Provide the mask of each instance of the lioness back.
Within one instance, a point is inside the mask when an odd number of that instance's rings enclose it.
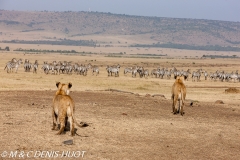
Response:
[[[54,106],[54,108],[58,107],[59,108],[65,108],[65,109],[70,106],[73,108],[73,112],[75,109],[75,104],[73,100],[70,96],[66,95],[56,95],[54,98],[53,102]]]

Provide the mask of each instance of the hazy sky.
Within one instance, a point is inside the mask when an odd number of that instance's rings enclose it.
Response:
[[[236,21],[240,22],[240,0],[0,0],[0,9],[9,10],[14,10],[41,11],[45,10],[52,11],[89,11],[108,12],[120,14],[134,15],[163,17],[182,18],[206,19],[217,20],[232,21]]]

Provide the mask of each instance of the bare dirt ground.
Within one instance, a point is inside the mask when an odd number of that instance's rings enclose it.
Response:
[[[78,122],[86,122],[90,126],[83,128],[76,127],[78,135],[73,138],[69,136],[69,130],[62,135],[55,135],[56,131],[51,131],[51,103],[54,91],[0,91],[1,111],[1,142],[0,151],[23,151],[26,153],[29,151],[86,151],[83,159],[239,159],[240,137],[239,117],[240,112],[239,107],[222,104],[223,105],[203,102],[195,103],[191,107],[187,101],[184,116],[176,115],[172,115],[171,110],[171,101],[160,97],[149,97],[132,94],[109,92],[72,92],[71,94],[76,103],[76,110],[75,115]],[[62,141],[73,140],[73,145],[65,145]]]
[[[70,56],[55,54],[41,55],[24,55],[20,53],[1,53],[0,67],[2,65],[0,84],[0,108],[1,112],[0,119],[0,153],[15,151],[30,153],[30,159],[46,159],[33,157],[36,151],[61,151],[58,159],[79,159],[83,157],[71,158],[63,151],[86,151],[83,159],[198,159],[240,159],[239,151],[240,145],[240,101],[238,92],[225,92],[229,88],[235,88],[234,91],[239,89],[239,83],[204,80],[202,76],[200,82],[186,81],[187,91],[187,99],[184,116],[171,114],[171,102],[170,97],[171,89],[174,79],[161,79],[152,77],[146,78],[133,78],[129,75],[123,76],[123,68],[128,66],[141,65],[150,70],[159,66],[164,67],[170,67],[175,66],[179,69],[191,68],[191,71],[201,68],[209,72],[214,72],[218,70],[224,70],[228,72],[239,70],[240,62],[234,59],[224,60],[217,59],[213,60],[191,59],[146,59],[112,58],[97,56]],[[55,81],[72,82],[73,86],[71,95],[75,101],[76,105],[75,116],[78,122],[86,122],[90,126],[82,128],[75,127],[79,135],[73,137],[69,136],[69,130],[62,135],[55,135],[57,131],[52,131],[51,103],[56,88]],[[90,62],[100,66],[100,73],[97,77],[90,74],[84,77],[79,75],[45,75],[41,70],[36,74],[24,72],[22,65],[17,73],[8,74],[3,69],[6,63],[13,57],[25,59],[26,58],[33,62],[39,60],[41,69],[43,61],[64,60],[86,64]],[[108,77],[105,69],[106,65],[111,65],[121,63],[120,77]],[[109,89],[116,89],[135,93],[133,94],[105,91]],[[72,140],[73,145],[67,145],[62,142]],[[224,104],[215,104],[215,100],[223,100]],[[154,94],[162,94],[165,98],[159,96],[150,97]],[[189,105],[193,100],[193,106]]]

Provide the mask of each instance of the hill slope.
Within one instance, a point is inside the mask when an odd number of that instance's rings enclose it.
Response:
[[[159,44],[168,43],[200,46],[211,45],[227,46],[236,47],[234,46],[240,47],[240,22],[215,21],[213,20],[186,19],[168,18],[153,17],[133,16],[95,12],[38,12],[16,11],[10,11],[0,10],[0,24],[2,40],[12,40],[16,39],[21,40],[39,40],[48,39],[57,40],[60,38],[65,38],[75,40],[84,38],[90,40],[90,39],[95,40],[97,39],[99,43],[115,43],[113,38],[113,42],[105,37],[113,37],[120,36],[122,40],[129,44]]]

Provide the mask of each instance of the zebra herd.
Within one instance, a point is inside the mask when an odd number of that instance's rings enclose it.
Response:
[[[187,82],[191,74],[192,81],[200,81],[202,75],[206,81],[208,79],[216,81],[216,80],[230,82],[228,81],[234,80],[234,82],[239,81],[240,83],[240,74],[238,74],[238,70],[234,72],[228,73],[224,71],[217,71],[213,73],[209,73],[203,69],[199,69],[193,72],[189,69],[185,70],[179,70],[174,67],[169,69],[167,68],[156,68],[151,70],[151,72],[147,69],[141,66],[136,66],[132,67],[126,67],[123,72],[126,77],[129,72],[133,78],[137,78],[137,74],[140,78],[148,78],[149,76],[162,79],[164,78],[169,79],[173,76],[175,80],[177,76],[183,76]],[[45,74],[71,74],[76,73],[74,74],[86,76],[89,70],[92,72],[92,75],[99,75],[99,67],[90,63],[88,64],[81,64],[64,61],[54,61],[50,63],[44,61],[42,68],[41,68]],[[17,73],[19,66],[23,63],[22,59],[16,60],[18,59],[14,58],[6,64],[4,70],[7,69],[7,73],[13,72],[14,67],[15,69],[15,73]],[[107,65],[106,69],[108,76],[112,76],[119,77],[120,69],[121,66],[119,64],[115,65]],[[25,59],[24,66],[24,71],[29,72],[32,70],[33,73],[37,73],[38,67],[38,61],[36,60],[33,64],[27,59]]]
[[[45,74],[50,74],[48,73],[55,74],[70,74],[74,73],[85,76],[87,75],[88,70],[92,69],[92,75],[94,75],[94,72],[97,76],[99,74],[99,70],[98,66],[92,66],[90,63],[86,65],[85,64],[81,64],[75,63],[74,65],[70,64],[73,62],[69,62],[65,61],[63,62],[59,61],[59,62],[54,61],[51,63],[46,62],[48,61],[44,61],[42,68]]]
[[[170,79],[173,74],[175,80],[177,76],[183,76],[185,81],[186,80],[188,81],[190,73],[191,75],[192,81],[196,81],[199,82],[201,77],[201,75],[203,75],[205,80],[207,80],[209,77],[211,81],[212,80],[216,81],[217,80],[229,82],[229,81],[234,80],[234,82],[239,81],[240,83],[240,74],[238,74],[238,70],[234,71],[230,73],[227,73],[223,71],[219,71],[217,70],[216,72],[208,74],[207,71],[203,70],[204,69],[199,69],[191,73],[191,70],[189,69],[188,68],[185,72],[182,68],[182,70],[178,70],[174,67],[170,69],[166,68],[162,68],[152,69],[150,74],[149,74],[149,70],[142,67],[137,66],[135,67],[126,67],[124,70],[124,75],[126,75],[128,73],[132,73],[132,77],[136,77],[137,73],[138,73],[140,78],[145,77],[146,79],[149,75],[153,76],[152,77],[163,79],[165,77],[168,79]]]
[[[211,80],[217,80],[217,79],[223,82],[224,81],[229,82],[230,80],[234,80],[234,82],[238,80],[240,83],[240,74],[238,74],[238,70],[234,71],[236,72],[232,71],[231,73],[227,73],[226,71],[226,73],[223,71],[219,71],[217,70],[216,72],[212,73],[211,72],[209,76]]]
[[[15,73],[17,73],[18,69],[23,62],[22,63],[22,59],[16,60],[18,59],[14,58],[11,61],[7,62],[7,63],[4,69],[5,71],[7,68],[7,73],[13,72],[14,67],[15,69]],[[33,73],[37,73],[38,65],[38,61],[36,60],[34,64],[31,64],[28,59],[25,59],[24,68],[25,72],[30,72],[30,71],[33,67]]]
[[[136,77],[137,73],[141,79],[143,77],[148,78],[148,75],[149,76],[162,79],[165,77],[168,79],[170,79],[173,73],[175,80],[177,76],[184,76],[185,80],[188,80],[188,77],[190,73],[190,69],[189,69],[186,71],[180,71],[175,68],[175,67],[171,69],[165,68],[160,68],[160,67],[156,69],[152,69],[151,72],[143,67],[135,66],[137,67],[128,67],[124,69],[124,75],[126,75],[128,73],[132,73],[132,77]]]

